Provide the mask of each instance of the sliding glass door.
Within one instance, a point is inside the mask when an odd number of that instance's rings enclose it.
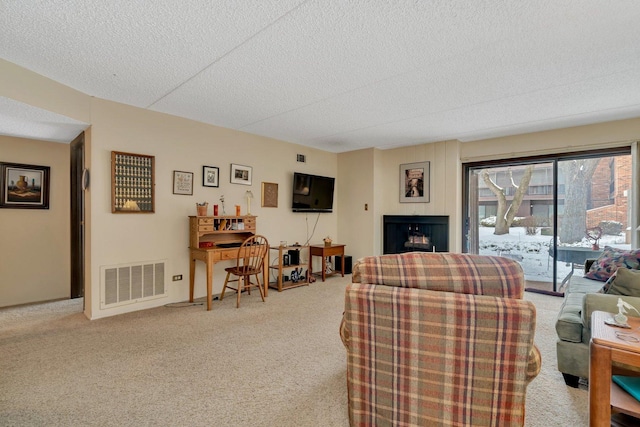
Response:
[[[552,293],[561,293],[565,284],[572,274],[582,274],[585,260],[598,257],[604,245],[630,248],[628,195],[631,187],[631,157],[628,149],[606,153],[588,153],[531,159],[519,159],[506,162],[485,162],[465,165],[466,185],[465,239],[463,247],[470,253],[504,256],[514,259],[522,265],[529,289]]]

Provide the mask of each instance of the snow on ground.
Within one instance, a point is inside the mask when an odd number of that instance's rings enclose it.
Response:
[[[539,229],[536,235],[527,235],[524,227],[511,227],[508,235],[494,235],[494,227],[479,227],[479,253],[485,255],[497,255],[512,258],[520,262],[523,268],[526,280],[545,282],[551,282],[553,278],[553,260],[549,253],[549,248],[552,241],[552,236],[540,235]],[[602,250],[606,245],[623,249],[629,249],[631,244],[625,243],[624,233],[617,236],[604,235],[600,240],[599,245]],[[558,285],[571,270],[571,266],[563,262],[557,262]],[[566,246],[591,247],[585,236],[582,242]],[[576,271],[580,270],[576,266]]]

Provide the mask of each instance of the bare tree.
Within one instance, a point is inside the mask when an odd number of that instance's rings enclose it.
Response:
[[[481,175],[483,180],[487,186],[497,197],[497,209],[495,229],[494,234],[499,235],[509,234],[509,229],[522,202],[524,196],[528,188],[535,165],[528,165],[525,169],[520,183],[516,184],[514,180],[511,168],[508,169],[510,185],[515,188],[515,194],[510,204],[508,204],[506,193],[506,188],[501,187],[491,180],[488,170],[482,170]]]
[[[580,241],[586,236],[586,216],[588,196],[588,190],[591,184],[593,175],[600,159],[583,159],[558,162],[558,166],[564,176],[565,188],[564,211],[558,232],[558,236],[561,243],[575,243]]]

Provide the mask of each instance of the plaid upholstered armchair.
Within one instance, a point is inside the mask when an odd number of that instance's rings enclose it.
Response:
[[[524,280],[522,269],[517,262],[505,258],[463,254],[414,252],[397,255],[386,255],[361,258],[354,267],[352,283],[347,286],[344,316],[340,333],[347,350],[347,378],[350,425],[358,426],[524,426],[526,387],[539,372],[541,363],[539,350],[533,345],[536,316],[534,304],[523,300]]]

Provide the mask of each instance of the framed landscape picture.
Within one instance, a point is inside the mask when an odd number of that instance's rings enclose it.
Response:
[[[429,177],[430,169],[430,162],[421,162],[405,164],[400,164],[400,203],[425,203],[430,201],[430,181]]]
[[[0,208],[41,209],[49,209],[50,175],[50,167],[24,164],[10,163],[0,163]]]
[[[230,182],[235,184],[252,185],[252,167],[235,164],[231,164]]]

